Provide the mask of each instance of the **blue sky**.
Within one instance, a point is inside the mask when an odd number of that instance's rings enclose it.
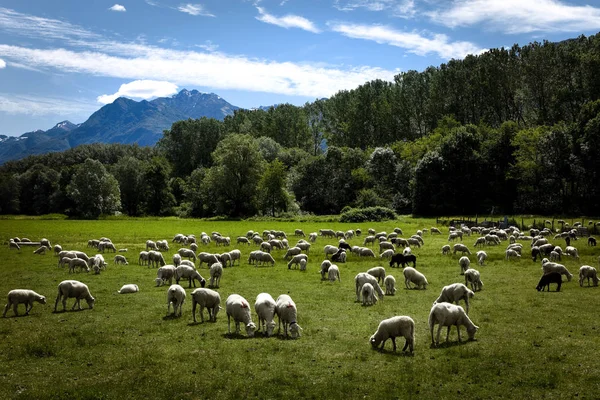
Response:
[[[84,122],[95,110],[121,96],[139,100],[172,95],[184,88],[216,93],[234,105],[248,108],[287,102],[298,105],[348,89],[377,78],[390,80],[401,71],[418,70],[490,48],[546,40],[555,41],[600,32],[600,2],[593,0],[336,0],[208,0],[197,2],[162,0],[55,0],[0,0],[0,134],[17,135],[36,129],[48,129],[65,118],[75,123]]]

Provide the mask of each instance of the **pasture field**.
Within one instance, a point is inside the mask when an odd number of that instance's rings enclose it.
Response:
[[[307,233],[326,228],[342,230],[361,228],[364,236],[349,240],[350,245],[361,245],[368,228],[389,232],[400,226],[406,238],[420,229],[435,226],[435,220],[404,218],[394,221],[354,224],[307,222],[208,221],[169,219],[145,219],[84,221],[0,220],[0,243],[6,243],[10,237],[47,238],[67,249],[83,250],[92,256],[96,252],[86,247],[88,239],[109,236],[118,248],[127,248],[128,266],[113,265],[113,253],[105,253],[108,269],[100,274],[72,273],[57,267],[57,258],[51,254],[33,255],[34,248],[24,247],[19,251],[0,246],[1,271],[0,294],[5,305],[7,291],[18,288],[32,289],[48,298],[45,306],[36,302],[29,316],[14,317],[12,309],[0,321],[0,399],[162,399],[303,398],[323,399],[460,398],[598,398],[600,391],[600,322],[598,316],[600,287],[580,287],[577,281],[578,268],[585,264],[597,267],[600,248],[588,247],[585,239],[570,243],[579,249],[580,261],[564,257],[562,262],[575,276],[573,281],[564,283],[560,293],[534,290],[542,272],[540,262],[533,262],[529,256],[530,243],[525,242],[523,259],[510,262],[503,259],[507,241],[498,246],[485,248],[489,256],[484,266],[477,266],[474,254],[470,257],[473,266],[480,271],[485,287],[472,298],[470,317],[479,328],[475,341],[458,343],[455,327],[451,330],[449,343],[432,348],[427,319],[432,304],[444,285],[465,281],[459,274],[458,255],[442,256],[440,249],[447,241],[448,227],[442,227],[442,236],[424,235],[425,246],[412,252],[417,255],[417,269],[426,275],[430,284],[426,290],[405,290],[402,268],[390,268],[385,260],[361,259],[349,254],[347,264],[340,264],[341,283],[320,282],[319,268],[325,244],[337,244],[337,240],[319,237],[311,249],[307,271],[288,270],[281,251],[274,251],[276,267],[255,267],[247,264],[247,255],[256,246],[235,245],[235,238],[251,230],[275,229],[287,232],[291,246],[295,227]],[[137,265],[137,258],[147,239],[171,239],[175,235],[216,231],[233,239],[230,247],[242,250],[242,265],[224,269],[220,290],[223,308],[214,323],[192,323],[190,291],[182,280],[188,295],[181,318],[166,317],[166,287],[155,287],[156,269]],[[280,335],[269,338],[228,335],[224,300],[232,293],[242,294],[253,306],[258,293],[268,291],[274,298],[287,292],[297,304],[302,337],[294,341]],[[400,352],[405,340],[398,338],[398,351],[393,354],[389,340],[383,353],[372,349],[368,341],[381,320],[396,315],[408,315],[416,321],[415,355]],[[366,308],[355,302],[354,275],[381,264],[397,279],[397,294]],[[97,301],[93,310],[74,311],[52,313],[59,281],[75,278],[87,284]],[[115,293],[124,283],[137,283],[141,292],[123,296]],[[224,252],[214,242],[198,251]],[[473,252],[474,236],[463,239]],[[167,262],[180,246],[172,243]],[[564,240],[550,240],[564,248]],[[199,272],[208,279],[205,265]]]

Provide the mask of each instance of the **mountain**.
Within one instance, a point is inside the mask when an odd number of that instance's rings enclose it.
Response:
[[[183,89],[177,95],[138,102],[121,96],[112,103],[104,106],[90,116],[84,123],[77,125],[65,120],[46,131],[40,130],[26,133],[18,137],[8,137],[0,134],[0,164],[32,155],[56,151],[63,151],[81,144],[100,143],[111,143],[138,144],[142,146],[153,146],[162,136],[163,130],[169,129],[174,122],[189,118],[196,119],[206,117],[222,120],[225,116],[233,114],[238,107],[232,105],[217,95]]]

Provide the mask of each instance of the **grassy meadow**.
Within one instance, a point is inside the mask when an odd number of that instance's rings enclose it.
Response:
[[[235,245],[235,238],[251,230],[275,229],[287,231],[290,245],[295,244],[294,228],[303,229],[306,234],[324,228],[343,230],[361,228],[364,236],[349,240],[350,245],[361,245],[368,228],[389,232],[400,226],[406,238],[420,229],[436,226],[435,220],[406,218],[376,223],[218,221],[167,219],[137,219],[89,221],[10,219],[0,221],[0,257],[2,310],[9,290],[26,287],[48,297],[46,306],[36,303],[29,316],[15,317],[11,308],[0,322],[0,399],[118,399],[345,398],[567,398],[597,398],[600,391],[598,352],[600,345],[600,322],[598,314],[600,287],[579,287],[577,280],[578,268],[585,264],[597,267],[600,248],[588,247],[586,240],[572,242],[582,256],[579,261],[564,257],[562,262],[576,277],[562,286],[562,292],[538,292],[534,289],[541,275],[541,264],[528,258],[529,242],[524,242],[524,258],[512,262],[504,261],[505,241],[499,246],[485,248],[489,256],[484,266],[477,266],[474,254],[470,257],[473,266],[480,271],[485,287],[472,299],[470,317],[479,328],[475,341],[458,343],[455,327],[451,330],[449,343],[432,349],[427,321],[429,310],[444,285],[465,281],[459,274],[458,255],[441,256],[441,247],[447,243],[448,228],[441,226],[442,236],[424,235],[425,246],[412,252],[417,255],[417,267],[430,281],[427,290],[406,290],[401,268],[389,268],[386,260],[360,259],[350,253],[346,264],[340,264],[341,282],[321,282],[319,270],[325,244],[337,244],[337,240],[318,238],[311,248],[307,271],[288,270],[281,251],[274,251],[275,267],[255,267],[247,264],[247,255],[257,246]],[[215,323],[192,323],[190,292],[185,281],[181,281],[188,295],[181,318],[166,317],[166,286],[155,288],[156,269],[136,264],[146,240],[172,239],[176,233],[193,234],[216,231],[233,239],[230,247],[242,250],[242,265],[224,269],[220,291],[223,307]],[[233,292],[244,296],[252,306],[258,293],[269,292],[274,298],[287,292],[297,304],[302,337],[294,341],[280,335],[269,338],[228,335],[224,300]],[[113,265],[113,253],[105,253],[108,269],[100,274],[72,273],[58,267],[52,252],[35,256],[31,247],[11,251],[5,243],[15,236],[38,240],[44,237],[66,249],[81,250],[93,255],[95,251],[86,247],[88,239],[109,236],[118,248],[127,248],[128,266]],[[381,320],[396,315],[408,315],[416,321],[415,355],[400,352],[405,340],[398,338],[398,351],[394,354],[389,340],[383,353],[372,349],[368,341]],[[354,275],[380,264],[397,279],[397,293],[368,308],[355,302]],[[92,311],[82,300],[83,311],[52,313],[59,281],[75,278],[87,284],[97,303]],[[116,291],[126,282],[139,285],[140,293],[119,296]],[[198,251],[221,252],[226,250],[212,243]],[[179,245],[173,243],[165,258],[168,264]],[[463,240],[474,253],[474,235]],[[198,270],[208,281],[209,273],[205,265]],[[550,240],[564,248],[564,240]]]

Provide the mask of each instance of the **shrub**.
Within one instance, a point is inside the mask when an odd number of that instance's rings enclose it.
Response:
[[[388,208],[377,206],[379,207],[356,208],[351,209],[341,214],[339,222],[361,222],[374,221],[374,222],[386,220],[396,219],[397,217],[394,211]]]

